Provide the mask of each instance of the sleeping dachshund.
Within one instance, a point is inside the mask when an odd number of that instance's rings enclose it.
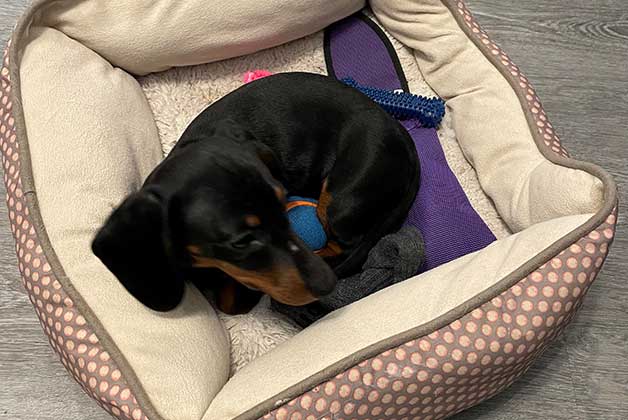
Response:
[[[308,73],[285,73],[263,78],[243,86],[211,105],[193,120],[169,155],[151,173],[140,190],[128,196],[110,216],[93,240],[92,249],[132,295],[151,309],[165,311],[173,309],[183,299],[184,280],[194,280],[200,287],[214,290],[218,309],[231,314],[248,312],[265,292],[280,303],[297,306],[308,304],[332,291],[338,279],[359,272],[369,251],[381,237],[400,228],[415,198],[419,184],[419,162],[412,138],[397,121],[364,95],[332,78]],[[291,231],[285,211],[287,194],[319,199],[317,214],[329,237],[328,247],[315,254]]]

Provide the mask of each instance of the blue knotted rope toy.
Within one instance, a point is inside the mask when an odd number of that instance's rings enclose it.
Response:
[[[422,126],[428,128],[433,128],[438,126],[442,120],[445,114],[445,102],[439,98],[430,98],[405,92],[392,91],[359,85],[353,78],[343,78],[342,82],[360,91],[383,108],[389,113],[398,119],[403,120],[415,118],[418,119]]]

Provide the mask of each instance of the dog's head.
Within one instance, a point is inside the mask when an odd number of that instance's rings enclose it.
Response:
[[[323,260],[311,252],[291,230],[285,212],[285,191],[261,161],[245,156],[248,150],[240,149],[239,153],[206,151],[202,141],[189,145],[164,161],[160,170],[166,177],[164,182],[153,182],[127,197],[111,215],[97,234],[92,244],[93,251],[116,276],[130,293],[149,308],[162,311],[173,309],[182,300],[184,274],[190,267],[213,267],[221,270],[248,287],[260,290],[280,302],[294,306],[305,305],[332,291],[336,283],[336,276]]]

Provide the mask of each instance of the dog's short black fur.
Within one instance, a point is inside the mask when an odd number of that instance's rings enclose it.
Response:
[[[218,306],[226,312],[235,313],[249,310],[259,296],[252,289],[267,293],[280,302],[295,305],[306,304],[333,290],[337,276],[348,276],[359,270],[372,246],[383,236],[399,229],[416,195],[419,183],[419,162],[411,137],[399,123],[364,95],[332,78],[306,73],[284,73],[258,80],[243,86],[207,108],[192,122],[170,154],[150,175],[141,189],[128,197],[111,215],[93,241],[92,250],[118,278],[130,293],[150,308],[163,311],[173,309],[182,299],[184,278],[203,277],[206,284],[219,285]],[[286,193],[320,199],[318,213],[330,237],[330,246],[318,255],[311,252],[291,231],[285,212]],[[216,277],[207,279],[208,269]],[[218,269],[229,276],[218,276]]]

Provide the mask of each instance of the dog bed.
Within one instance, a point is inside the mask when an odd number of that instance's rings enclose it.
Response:
[[[298,333],[291,326],[277,327],[277,316],[266,310],[257,312],[282,333],[279,345],[230,375],[230,336],[213,308],[195,288],[187,287],[183,303],[170,313],[154,313],[135,301],[91,253],[88,244],[99,225],[126,194],[137,189],[193,116],[210,102],[239,86],[242,73],[255,67],[275,71],[301,70],[328,73],[325,36],[365,4],[357,0],[240,2],[236,3],[159,0],[150,4],[125,0],[75,2],[40,0],[19,21],[0,70],[0,137],[9,214],[23,283],[50,342],[69,372],[98,404],[119,419],[179,420],[368,418],[375,419],[443,418],[490,398],[519,378],[573,317],[602,265],[615,232],[617,197],[613,179],[600,168],[568,157],[528,80],[473,19],[463,2],[450,0],[370,1],[373,17],[383,29],[412,92],[438,95],[447,101],[447,118],[431,139],[440,145],[438,159],[445,161],[468,203],[490,232],[491,241],[474,250],[334,312]],[[464,225],[452,225],[453,237],[467,235]],[[245,320],[228,320],[230,326],[241,325]]]

